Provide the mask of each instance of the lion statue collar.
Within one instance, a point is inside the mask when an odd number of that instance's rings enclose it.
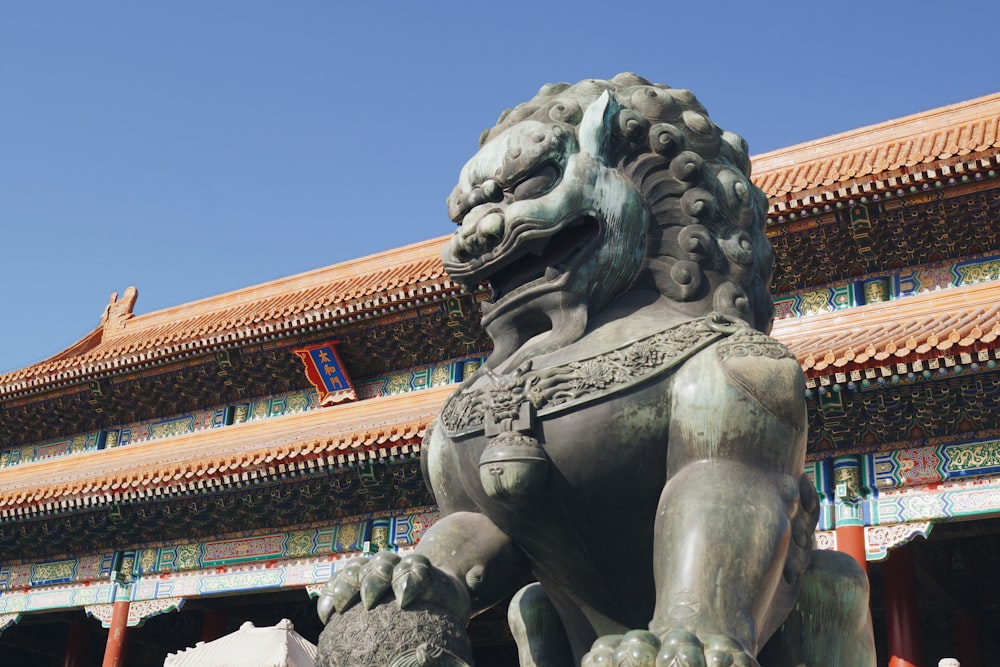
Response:
[[[597,353],[592,353],[552,365],[540,364],[530,359],[508,373],[498,373],[484,366],[447,400],[440,417],[440,424],[451,437],[460,437],[484,431],[491,435],[504,428],[511,430],[509,420],[518,420],[524,404],[530,404],[532,412],[540,418],[575,408],[623,391],[666,374],[702,350],[719,341],[731,337],[730,346],[770,346],[772,339],[741,322],[732,320],[718,313],[710,313],[707,317],[693,319]],[[778,345],[777,350],[786,355],[786,348]]]

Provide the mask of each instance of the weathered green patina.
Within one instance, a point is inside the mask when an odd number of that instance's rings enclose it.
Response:
[[[416,610],[436,609],[448,628],[520,591],[509,610],[522,665],[616,665],[681,666],[764,665],[873,665],[874,659],[864,574],[845,556],[811,552],[818,500],[803,471],[806,431],[804,380],[798,363],[786,348],[767,336],[774,312],[768,289],[773,256],[764,232],[765,196],[751,184],[745,142],[715,125],[692,94],[623,74],[609,80],[545,86],[535,98],[503,114],[462,172],[448,203],[450,215],[460,226],[442,257],[451,278],[471,288],[488,280],[495,298],[483,306],[483,325],[495,344],[491,358],[449,399],[423,448],[423,471],[445,517],[426,533],[415,555],[356,563],[332,579],[318,605],[328,624],[321,665],[388,664],[406,652],[404,665],[468,663],[468,644],[450,632],[421,634]],[[382,624],[405,640],[359,657],[348,635],[387,608],[398,611]]]

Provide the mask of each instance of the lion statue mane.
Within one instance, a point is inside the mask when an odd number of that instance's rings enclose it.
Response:
[[[635,288],[654,287],[672,300],[695,305],[687,311],[696,315],[712,310],[744,320],[761,331],[770,332],[774,312],[769,287],[774,256],[764,232],[766,197],[750,180],[751,166],[746,142],[737,134],[721,130],[690,91],[653,83],[628,72],[607,80],[588,79],[574,85],[563,83],[544,85],[534,98],[502,113],[495,126],[481,134],[481,147],[520,122],[535,121],[561,127],[574,135],[586,109],[605,93],[612,94],[619,108],[612,127],[608,159],[639,191],[650,213],[643,264],[633,277]],[[483,196],[482,189],[462,193],[459,185],[449,199],[449,214],[456,220]]]

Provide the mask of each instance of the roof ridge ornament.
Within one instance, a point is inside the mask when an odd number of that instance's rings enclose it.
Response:
[[[105,308],[101,317],[100,323],[103,328],[103,339],[111,338],[124,332],[126,322],[134,317],[133,310],[139,292],[135,286],[129,286],[124,291],[120,300],[117,291],[111,293],[109,301]]]

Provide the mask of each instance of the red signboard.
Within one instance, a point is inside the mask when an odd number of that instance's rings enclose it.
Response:
[[[320,395],[320,405],[328,405],[357,399],[356,393],[336,351],[337,340],[292,350],[301,359],[305,367],[307,377]]]

